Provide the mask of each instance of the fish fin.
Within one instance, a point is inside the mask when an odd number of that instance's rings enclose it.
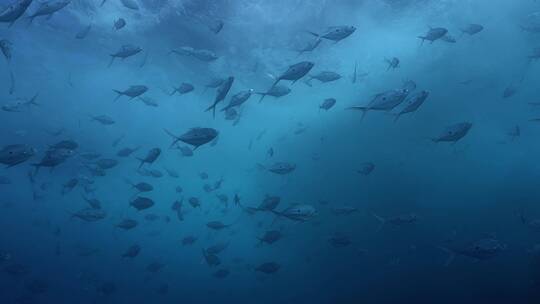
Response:
[[[138,168],[139,169],[141,169],[145,162],[145,160],[140,158],[135,158],[141,162]]]
[[[379,232],[383,227],[386,223],[386,219],[383,218],[374,213],[371,214],[380,222],[379,228],[378,226],[377,232]]]
[[[111,55],[110,54],[111,58],[111,59],[107,67],[111,67],[115,59],[115,56]]]
[[[366,114],[369,110],[369,108],[368,107],[358,106],[355,106],[346,108],[348,110],[359,110],[363,112],[362,115],[361,119],[363,120]]]
[[[421,39],[421,47],[423,45],[425,40],[426,40],[426,37],[422,36],[417,36],[417,38]]]
[[[113,89],[114,92],[118,94],[113,101],[116,101],[124,94],[118,90],[115,90]]]
[[[318,38],[322,37],[318,34],[314,32],[307,30],[306,31],[306,32]]]
[[[259,98],[259,103],[261,103],[264,98],[264,96],[265,98],[267,94],[266,93],[256,92],[254,94],[262,95],[261,96],[260,100]]]
[[[456,256],[456,253],[450,249],[442,246],[438,246],[438,248],[445,252],[449,255],[447,259],[444,264],[445,267],[447,267],[452,263]]]

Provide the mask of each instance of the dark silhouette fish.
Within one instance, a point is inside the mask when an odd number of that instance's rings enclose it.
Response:
[[[201,146],[210,142],[215,139],[219,135],[218,131],[212,128],[206,128],[196,127],[191,129],[185,133],[179,136],[177,136],[167,130],[163,130],[174,139],[170,146],[171,148],[175,146],[180,141],[188,144],[194,146],[194,150]]]
[[[133,56],[141,52],[142,50],[140,47],[129,44],[124,44],[126,45],[122,45],[116,53],[110,54],[111,58],[111,60],[108,66],[110,67],[113,63],[115,59],[116,58],[125,59],[129,57]]]
[[[35,18],[41,16],[47,16],[47,20],[51,18],[53,14],[59,11],[71,3],[71,0],[60,0],[56,1],[50,1],[42,3],[38,9],[32,14],[28,17],[30,20],[31,24],[34,19]]]
[[[213,116],[215,119],[215,113],[217,104],[222,101],[224,100],[231,88],[234,81],[234,77],[228,77],[226,81],[222,84],[221,84],[217,90],[217,93],[214,101],[212,105],[204,111],[208,111],[212,110],[213,112]]]
[[[161,149],[157,148],[152,148],[147,154],[145,158],[136,158],[141,162],[139,168],[139,169],[146,163],[151,164],[157,160],[161,153]]]
[[[9,23],[9,27],[11,27],[15,22],[18,19],[23,15],[32,2],[32,0],[19,0],[15,2],[4,8],[0,13],[0,22],[7,23]]]

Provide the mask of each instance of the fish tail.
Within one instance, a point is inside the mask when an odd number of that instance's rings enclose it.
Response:
[[[365,116],[369,109],[368,107],[358,106],[355,106],[347,108],[349,110],[358,110],[362,111],[362,115],[361,120],[363,120]]]
[[[107,67],[111,67],[115,59],[115,56],[114,55],[110,55],[111,57],[111,59]]]
[[[425,40],[426,40],[426,37],[422,36],[417,36],[417,38],[421,39],[421,47],[423,45]]]
[[[448,254],[448,257],[444,264],[445,267],[447,267],[452,263],[456,256],[456,253],[452,250],[448,248],[441,246],[439,246],[437,247]]]
[[[386,219],[385,219],[378,215],[374,213],[371,214],[380,222],[379,228],[378,226],[377,232],[381,230],[386,223]]]
[[[118,94],[117,95],[113,101],[117,101],[123,94],[121,91],[117,90],[115,90],[113,89],[114,92]]]
[[[307,30],[306,31],[306,32],[318,38],[322,37],[318,34],[314,32]]]
[[[145,160],[140,158],[135,158],[141,162],[138,168],[139,169],[141,169],[145,162]]]
[[[261,99],[260,97],[259,102],[260,104],[264,98],[265,98],[267,94],[265,93],[264,93],[257,92],[253,94],[256,94],[261,95]]]

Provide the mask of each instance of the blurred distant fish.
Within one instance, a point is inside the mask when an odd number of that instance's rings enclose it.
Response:
[[[432,139],[432,141],[437,142],[451,142],[455,143],[461,139],[466,136],[472,127],[472,123],[468,122],[457,123],[446,127],[440,135]]]
[[[348,37],[354,33],[356,29],[356,27],[352,26],[333,26],[328,28],[325,32],[319,34],[309,31],[307,32],[317,37],[329,40],[336,42],[338,42]]]
[[[92,27],[92,24],[89,24],[89,25],[85,27],[76,34],[75,37],[77,39],[85,39],[90,31]]]
[[[456,43],[457,41],[452,35],[448,34],[447,34],[441,38],[441,40],[449,43]]]
[[[436,28],[430,28],[428,32],[423,36],[418,36],[418,38],[422,40],[422,45],[426,40],[431,42],[431,43],[444,37],[448,32],[449,31],[445,28],[440,27]]]
[[[182,156],[186,157],[190,157],[194,155],[194,154],[191,148],[187,146],[179,146],[178,149],[179,149]]]
[[[8,62],[10,62],[12,57],[12,49],[13,45],[11,41],[6,39],[2,39],[1,41],[0,39],[0,50]]]
[[[57,1],[50,1],[41,3],[41,4],[35,12],[29,16],[27,17],[30,19],[30,23],[32,22],[34,18],[41,16],[47,16],[47,20],[51,18],[53,14],[59,11],[71,3],[71,0],[59,0]]]
[[[91,120],[94,121],[96,121],[103,125],[110,125],[115,124],[115,121],[110,117],[106,115],[99,115],[97,116],[91,116]]]
[[[217,78],[215,77],[211,79],[210,80],[205,86],[206,89],[210,88],[214,89],[219,87],[220,86],[225,82],[226,78]]]
[[[191,47],[185,46],[175,50],[174,48],[170,53],[174,53],[185,56],[191,56],[201,61],[207,62],[211,62],[217,60],[219,57],[213,52],[209,50],[201,49],[195,49]]]
[[[125,27],[127,23],[126,23],[125,19],[121,18],[118,19],[114,22],[113,27],[115,30],[119,30]]]
[[[134,10],[139,10],[139,7],[136,1],[134,0],[121,0],[121,4],[122,3],[124,7]]]
[[[524,20],[521,22],[520,26],[522,30],[533,33],[540,33],[540,12],[535,12],[526,16]]]
[[[210,20],[206,23],[210,31],[211,31],[215,34],[218,34],[222,30],[224,26],[224,22],[221,20]]]
[[[140,147],[136,147],[138,148],[124,148],[120,150],[117,152],[117,156],[122,157],[127,157],[131,155],[132,153],[137,151]]]
[[[265,92],[256,92],[255,94],[261,95],[261,97],[258,102],[261,102],[265,96],[270,96],[278,98],[287,95],[292,91],[289,87],[282,85],[276,85],[272,87],[267,91]]]
[[[470,24],[464,28],[461,29],[462,34],[474,35],[482,31],[484,28],[482,25],[478,24]]]
[[[146,64],[148,60],[149,54],[149,52],[147,51],[140,64],[139,63],[139,68],[143,68]]]
[[[315,38],[317,39],[313,40],[305,45],[302,49],[298,50],[298,56],[299,56],[306,52],[310,52],[312,51],[319,46],[322,40],[319,38]]]
[[[21,112],[25,110],[29,109],[30,106],[40,106],[40,104],[36,102],[37,99],[39,95],[39,93],[37,93],[37,94],[27,101],[22,102],[21,99],[20,99],[13,103],[10,103],[2,105],[1,109],[4,111],[9,112]]]
[[[313,75],[309,75],[308,78],[305,83],[310,86],[312,86],[310,82],[314,79],[319,81],[323,83],[326,83],[335,81],[341,79],[341,75],[335,72],[329,71],[322,71],[318,73]]]
[[[358,168],[357,173],[359,173],[365,176],[370,175],[374,170],[376,166],[375,165],[373,162],[366,162],[361,164],[359,170]]]
[[[521,134],[519,125],[516,125],[508,132],[508,136],[512,139],[510,140],[514,140],[520,136]]]
[[[113,91],[117,93],[118,94],[114,101],[118,100],[120,97],[124,96],[128,96],[131,100],[142,95],[148,91],[148,87],[144,85],[133,85],[123,91],[113,89]]]
[[[533,60],[537,60],[540,59],[540,47],[537,47],[533,49],[531,53],[528,57],[531,61]]]
[[[296,170],[296,165],[292,163],[286,162],[277,162],[267,167],[261,164],[258,164],[259,167],[264,170],[280,175],[285,175],[290,173]]]
[[[113,63],[115,58],[118,58],[125,59],[129,57],[133,56],[141,52],[142,50],[140,47],[129,44],[125,44],[127,45],[122,45],[116,53],[110,54],[111,58],[111,60],[108,66],[110,67]]]
[[[400,61],[397,57],[394,57],[390,59],[386,58],[385,61],[388,64],[387,71],[391,70],[396,69],[399,67]]]
[[[514,85],[509,85],[508,88],[507,86],[503,92],[502,96],[504,99],[509,98],[515,95],[518,91],[517,87]]]
[[[153,98],[145,96],[140,96],[139,99],[140,100],[147,106],[154,107],[158,107],[159,105],[156,100],[153,99]]]
[[[327,111],[331,109],[336,103],[336,99],[334,98],[328,98],[323,101],[323,103],[319,106],[319,110],[320,109]]]
[[[170,94],[170,96],[174,95],[175,93],[179,93],[179,95],[183,95],[193,91],[194,90],[194,86],[192,84],[183,82],[185,83],[181,83],[180,86],[176,87],[173,87],[173,91]]]
[[[8,6],[0,9],[0,22],[9,23],[9,26],[12,26],[17,19],[23,15],[32,2],[32,0],[17,0]]]

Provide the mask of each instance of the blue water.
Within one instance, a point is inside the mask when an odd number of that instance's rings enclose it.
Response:
[[[6,7],[23,1],[1,0],[0,5],[0,164],[0,255],[0,303],[538,303],[540,299],[540,221],[539,162],[539,111],[540,3],[534,1],[476,0],[312,0],[159,1],[141,0],[73,0],[50,16],[29,17],[45,9],[44,4],[34,0],[21,16],[9,22]],[[236,93],[253,89],[250,98],[232,111],[221,111]],[[396,117],[422,90],[430,94],[416,110]],[[283,85],[292,92],[279,98],[257,94]],[[211,128],[218,135],[189,138],[191,128]],[[292,76],[286,72],[299,62],[314,63],[312,68]],[[140,49],[124,59],[110,57],[126,46]],[[148,90],[119,98],[117,93],[139,84]],[[213,79],[235,78],[229,90],[223,83],[207,88]],[[181,83],[192,84],[194,91],[171,94]],[[274,208],[259,206],[270,196],[281,198]],[[140,163],[154,147],[161,150],[156,159]],[[266,243],[260,240],[268,230],[282,236]],[[132,230],[117,227],[126,218],[138,223]],[[144,182],[152,188],[140,194],[132,185]],[[321,71],[333,72],[336,79],[317,80]],[[329,110],[320,107],[330,97],[337,101]],[[215,116],[209,108],[221,93]],[[120,149],[134,149],[130,156],[119,156]],[[58,163],[51,168],[42,165],[52,158]],[[121,28],[113,26],[120,17],[127,23]],[[137,201],[154,202],[137,210]],[[332,30],[351,31],[336,38]],[[309,43],[316,48],[299,54]],[[101,206],[88,204],[94,198]]]

